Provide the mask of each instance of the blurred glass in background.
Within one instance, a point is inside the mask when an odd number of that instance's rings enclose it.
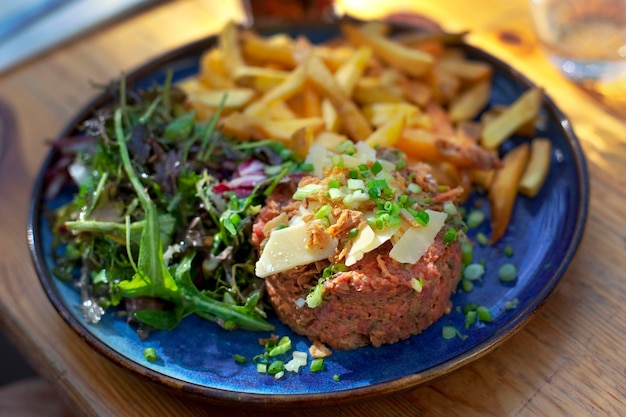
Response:
[[[530,0],[530,9],[538,38],[545,48],[549,58],[566,76],[575,81],[593,80],[607,82],[616,81],[626,77],[626,0]]]

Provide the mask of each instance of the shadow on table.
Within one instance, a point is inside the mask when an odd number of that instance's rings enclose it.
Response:
[[[35,376],[37,375],[36,373],[23,358],[3,333],[0,331],[0,353],[2,372],[0,372],[0,387],[19,380]]]

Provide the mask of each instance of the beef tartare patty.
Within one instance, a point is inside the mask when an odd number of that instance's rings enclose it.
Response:
[[[336,349],[347,350],[369,345],[376,346],[397,342],[419,333],[451,310],[450,297],[459,283],[461,272],[461,234],[458,225],[458,215],[442,211],[459,195],[459,190],[441,190],[428,175],[428,170],[423,166],[397,172],[390,168],[386,186],[394,189],[394,197],[376,198],[377,193],[366,190],[370,197],[355,204],[346,198],[354,188],[346,179],[356,175],[343,166],[325,169],[322,177],[305,177],[296,187],[285,184],[278,187],[261,210],[254,226],[253,241],[261,250],[261,258],[257,266],[257,274],[265,278],[268,297],[278,317],[294,331]],[[342,197],[333,198],[332,188],[343,189]],[[403,176],[412,178],[416,186],[410,186]]]

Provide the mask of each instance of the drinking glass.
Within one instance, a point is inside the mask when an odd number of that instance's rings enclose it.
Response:
[[[560,71],[574,81],[580,82],[587,81],[611,83],[626,79],[626,0],[529,0],[531,13],[537,37],[545,48],[549,58]]]

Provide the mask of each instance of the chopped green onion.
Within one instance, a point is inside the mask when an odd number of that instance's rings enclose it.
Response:
[[[461,282],[463,290],[466,292],[468,292],[472,290],[474,286],[473,282],[467,279],[463,279]]]
[[[340,376],[338,374],[334,374],[336,375],[333,375],[333,380],[337,382],[341,381],[340,380]]]
[[[511,300],[509,300],[504,303],[504,308],[507,310],[516,309],[519,303],[519,302],[518,298],[514,298]]]
[[[470,311],[476,311],[478,307],[478,304],[475,302],[470,302],[463,307],[463,311],[465,315],[466,314]]]
[[[316,211],[315,216],[316,219],[323,219],[327,217],[332,211],[332,207],[328,204],[322,206]]]
[[[473,311],[468,311],[465,315],[465,328],[467,329],[471,326],[476,323],[477,319],[477,313],[474,309]]]
[[[407,190],[413,193],[417,194],[422,192],[422,188],[417,184],[415,183],[411,183],[407,185]]]
[[[310,371],[313,372],[318,372],[323,370],[324,361],[323,358],[317,358],[313,360],[312,359],[310,366]]]
[[[300,164],[300,169],[304,172],[311,172],[314,170],[314,166],[312,163],[308,163],[304,162],[305,163]]]
[[[504,253],[507,257],[511,257],[512,256],[514,251],[513,249],[514,248],[509,245],[507,245],[504,249]]]
[[[491,322],[492,320],[492,316],[491,312],[487,307],[483,306],[479,306],[476,311],[477,316],[480,321],[487,322]]]
[[[484,233],[480,232],[476,235],[476,238],[477,242],[483,246],[489,245],[488,244],[489,242],[487,237]]]
[[[462,335],[455,327],[451,326],[443,326],[442,329],[442,335],[444,339],[448,340],[453,338],[457,336],[463,340],[464,340],[469,336],[465,335]]]
[[[277,360],[272,362],[269,366],[267,370],[267,373],[271,375],[275,375],[284,370],[284,362],[279,360]]]
[[[306,302],[309,308],[313,308],[317,307],[322,304],[324,289],[323,280],[320,280],[313,289],[306,297]]]
[[[239,354],[235,354],[234,356],[234,360],[238,363],[245,363],[247,360],[248,359],[244,356]]]
[[[342,191],[338,188],[330,188],[328,191],[328,195],[329,199],[334,201],[337,200],[343,199],[345,196]]]
[[[358,236],[360,229],[357,227],[351,228],[347,235],[348,238],[354,238]]]
[[[428,225],[429,221],[429,216],[427,212],[423,210],[415,212],[415,219],[420,225],[424,226]]]
[[[485,217],[485,213],[479,210],[473,210],[468,214],[467,218],[466,223],[469,228],[476,228],[480,226],[484,221],[486,216]]]
[[[473,281],[480,279],[485,272],[484,266],[479,263],[471,263],[464,268],[463,273],[463,277],[468,280]]]
[[[348,175],[350,179],[358,179],[361,177],[360,172],[359,170],[355,169],[351,169],[348,171]]]
[[[449,215],[452,216],[456,215],[458,212],[458,210],[454,202],[450,201],[446,201],[443,205],[443,211]]]
[[[471,263],[473,259],[473,245],[468,241],[463,241],[462,240],[461,245],[462,262],[467,265]]]
[[[504,282],[509,282],[515,280],[517,276],[517,268],[511,263],[506,263],[500,267],[498,273],[499,279]]]
[[[342,156],[340,155],[333,155],[332,158],[332,165],[339,168],[343,168],[344,166],[344,161]]]
[[[271,348],[271,349],[268,353],[269,357],[279,356],[277,355],[283,354],[291,350],[292,344],[291,339],[287,336],[283,336],[280,340],[278,344]]]
[[[373,199],[375,199],[381,196],[382,195],[382,191],[378,187],[374,186],[370,187],[368,187],[368,192],[369,196]]]
[[[298,200],[303,200],[308,197],[315,193],[319,192],[322,188],[323,187],[319,184],[310,183],[301,187],[299,187],[296,191],[293,196],[293,199]]]
[[[444,244],[449,244],[456,241],[458,236],[457,230],[453,228],[449,228],[445,233],[443,239]]]
[[[412,278],[410,281],[411,286],[416,292],[421,293],[423,289],[424,283],[424,282],[423,278],[419,277],[421,278]]]
[[[347,185],[348,189],[353,190],[365,190],[365,183],[360,179],[351,178],[347,180]]]
[[[375,175],[377,174],[383,170],[383,167],[380,161],[377,160],[372,166],[371,168],[371,172]]]
[[[155,348],[151,347],[147,348],[145,348],[143,352],[144,356],[144,358],[150,362],[155,362],[157,359],[157,352]]]
[[[328,188],[331,189],[336,188],[340,188],[341,184],[341,182],[339,179],[335,178],[328,182]]]
[[[399,170],[403,168],[407,165],[407,163],[406,159],[402,158],[397,161],[395,166],[396,170]]]
[[[353,142],[349,140],[345,140],[338,144],[336,148],[338,152],[347,154],[348,155],[352,155],[357,151]]]

